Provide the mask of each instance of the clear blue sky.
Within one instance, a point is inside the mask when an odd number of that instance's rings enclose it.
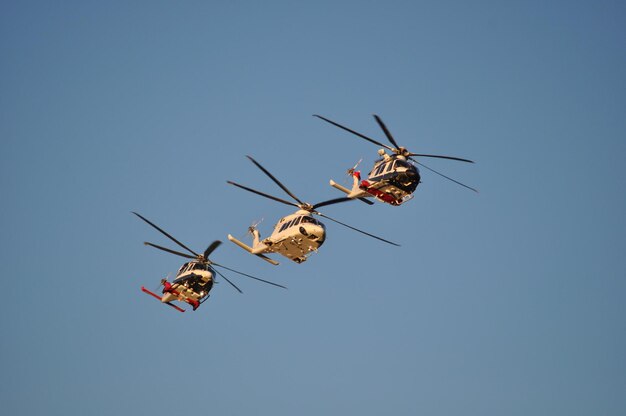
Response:
[[[177,414],[184,412],[236,415],[611,415],[626,415],[626,194],[624,185],[626,149],[626,6],[620,1],[463,1],[173,2],[23,2],[0,4],[0,265],[4,288],[0,308],[0,400],[4,414],[45,415]],[[364,170],[375,158],[377,148],[310,116],[319,113],[383,141],[371,114],[380,114],[398,141],[415,152],[449,154],[477,160],[476,166],[432,159],[428,165],[481,190],[477,195],[425,171],[413,201],[399,208],[356,203],[327,207],[326,214],[403,244],[396,249],[329,223],[327,243],[307,263],[273,266],[248,255],[225,239],[228,232],[241,237],[251,222],[263,218],[260,228],[264,235],[290,208],[226,185],[230,179],[282,197],[281,191],[244,158],[252,154],[304,200],[315,202],[341,195],[327,185],[330,178],[343,182],[346,169],[363,157]],[[246,292],[241,296],[225,284],[218,284],[201,310],[179,314],[139,292],[140,285],[155,288],[161,278],[179,268],[180,259],[142,245],[143,240],[166,245],[163,237],[129,213],[138,210],[198,251],[217,238],[226,242],[212,256],[218,262],[289,286],[288,292],[228,274]]]

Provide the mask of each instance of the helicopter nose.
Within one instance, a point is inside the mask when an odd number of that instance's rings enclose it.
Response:
[[[299,232],[304,236],[310,238],[314,237],[316,233],[316,227],[313,226],[309,224],[304,225],[304,224],[299,227]]]
[[[316,241],[321,244],[324,240],[324,236],[325,232],[323,228],[319,226],[316,225],[307,227],[307,234],[302,233],[307,236],[307,238],[313,241]]]

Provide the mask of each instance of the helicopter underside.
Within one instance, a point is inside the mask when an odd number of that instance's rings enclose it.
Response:
[[[410,187],[402,186],[394,181],[384,180],[374,182],[370,182],[366,180],[362,180],[359,186],[360,189],[375,197],[376,199],[394,206],[398,206],[407,201],[413,198],[413,192],[417,186],[417,185]]]
[[[192,306],[194,310],[198,307],[200,303],[199,301],[200,297],[195,293],[186,289],[181,286],[177,286],[179,287],[169,289],[168,291],[164,292],[161,302],[165,303],[169,303],[173,301],[178,301],[186,303]]]
[[[190,289],[185,287],[182,285],[171,285],[171,287],[164,290],[164,293],[162,298],[162,302],[166,302],[175,300],[183,302],[191,303],[196,302],[202,298],[199,294]]]
[[[196,310],[208,295],[213,285],[212,273],[203,270],[196,273],[181,273],[178,278],[171,282],[165,280],[162,282],[163,286],[162,297],[142,287],[142,291],[158,299],[163,303],[167,304],[183,313],[184,310],[171,302],[176,301],[189,304]]]
[[[316,242],[304,237],[289,237],[277,241],[273,241],[269,238],[262,242],[267,246],[266,253],[277,253],[297,263],[301,263],[307,260],[307,257],[314,252],[316,252],[321,245],[321,243]]]

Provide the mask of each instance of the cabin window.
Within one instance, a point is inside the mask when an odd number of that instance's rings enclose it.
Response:
[[[280,228],[279,232],[281,232],[291,227],[295,221],[296,220],[292,220],[287,222]]]
[[[383,163],[376,169],[375,175],[378,175],[382,173],[386,165],[387,164]]]

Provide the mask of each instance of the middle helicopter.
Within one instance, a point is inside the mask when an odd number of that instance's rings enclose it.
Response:
[[[348,189],[332,180],[330,182],[331,186],[345,193],[349,198],[356,198],[371,204],[365,197],[373,197],[380,201],[387,203],[393,206],[398,206],[412,198],[414,192],[421,181],[420,173],[415,163],[447,179],[473,191],[478,192],[477,190],[440,173],[418,161],[412,157],[424,157],[446,159],[474,163],[470,160],[451,156],[420,154],[409,152],[405,147],[399,146],[379,116],[373,115],[376,121],[393,147],[384,144],[333,121],[319,115],[314,116],[370,142],[382,147],[378,152],[380,159],[376,161],[366,180],[361,180],[360,172],[356,170],[358,163],[347,171],[353,179],[352,189]],[[390,154],[385,153],[385,149],[389,150]]]
[[[356,231],[392,245],[399,246],[399,245],[341,222],[321,213],[317,209],[324,206],[350,201],[348,197],[337,198],[313,204],[303,202],[290,191],[267,170],[251,157],[247,156],[250,160],[297,203],[292,202],[250,188],[228,180],[227,183],[256,194],[299,209],[296,212],[281,218],[275,226],[272,235],[262,240],[258,229],[253,225],[249,230],[253,238],[253,245],[249,246],[229,234],[228,239],[245,250],[277,266],[278,262],[264,255],[264,253],[278,253],[297,263],[303,263],[311,253],[316,252],[326,239],[326,226],[312,216],[315,215],[320,216]]]

